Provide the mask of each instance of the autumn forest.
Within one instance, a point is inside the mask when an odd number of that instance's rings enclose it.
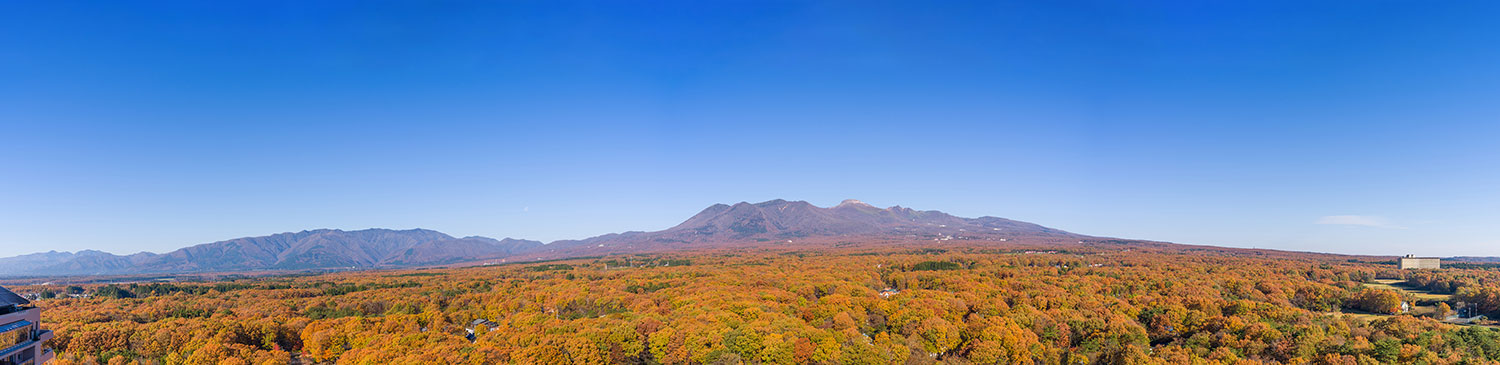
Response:
[[[45,325],[56,332],[57,364],[403,364],[407,363],[634,364],[1205,364],[1266,363],[1301,364],[1467,364],[1500,362],[1500,332],[1481,322],[1463,324],[1444,321],[1462,310],[1472,315],[1500,313],[1500,272],[1486,266],[1404,272],[1388,262],[1347,256],[1245,250],[1224,251],[1101,245],[1045,250],[979,242],[930,248],[850,245],[827,248],[745,248],[606,256],[468,267],[232,277],[213,280],[11,287],[18,292],[40,293]]]

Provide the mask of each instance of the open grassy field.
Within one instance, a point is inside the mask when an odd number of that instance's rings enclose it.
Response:
[[[1384,318],[1390,316],[1385,314],[1360,313],[1350,312],[1329,312],[1328,315],[1334,316],[1338,316],[1357,319],[1365,321],[1369,321]]]
[[[1379,279],[1372,283],[1365,283],[1364,285],[1371,288],[1395,290],[1411,295],[1418,300],[1423,301],[1433,300],[1434,301],[1446,301],[1451,300],[1452,295],[1448,294],[1436,294],[1425,290],[1415,289],[1403,285],[1404,280],[1394,279]]]

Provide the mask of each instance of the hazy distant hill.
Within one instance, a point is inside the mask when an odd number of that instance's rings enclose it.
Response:
[[[0,258],[0,274],[11,275],[35,272],[53,266],[64,264],[83,256],[94,255],[104,255],[116,257],[121,257],[100,251],[86,250],[76,253],[53,251],[36,253],[4,258]]]
[[[510,255],[541,247],[541,242],[509,239],[500,240],[478,237],[458,239],[439,232],[421,229],[405,230],[371,229],[352,231],[320,229],[230,240],[197,245],[158,255],[148,253],[120,256],[98,251],[82,251],[78,253],[52,252],[26,255],[0,259],[0,275],[79,275],[133,273],[230,271],[332,268],[365,268],[427,265]]]
[[[358,268],[405,267],[508,258],[515,260],[670,250],[722,243],[781,241],[812,237],[872,237],[928,240],[1034,238],[1063,239],[1088,237],[1038,225],[995,217],[961,218],[938,211],[924,211],[901,207],[879,208],[852,199],[830,208],[818,207],[804,201],[777,200],[759,203],[715,204],[671,228],[654,232],[627,232],[584,239],[558,241],[545,245],[537,241],[475,237],[456,238],[440,232],[421,229],[404,230],[372,229],[349,231],[323,229],[235,239],[197,245],[162,254],[144,253],[122,256],[96,251],[40,253],[0,259],[0,275],[63,275]]]
[[[1443,259],[1446,261],[1480,263],[1500,263],[1500,257],[1486,256],[1456,256]]]

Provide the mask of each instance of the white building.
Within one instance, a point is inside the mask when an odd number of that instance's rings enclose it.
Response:
[[[1400,269],[1441,269],[1441,264],[1440,259],[1435,257],[1416,257],[1413,255],[1407,255],[1398,259],[1398,265]]]

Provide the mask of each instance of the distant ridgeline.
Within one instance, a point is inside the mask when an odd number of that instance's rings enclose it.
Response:
[[[1268,255],[1270,251],[1186,245],[1086,236],[1034,224],[995,217],[961,218],[938,211],[923,211],[897,206],[882,209],[851,199],[827,209],[801,201],[774,200],[760,203],[715,204],[673,227],[661,231],[613,233],[580,240],[563,240],[546,243],[524,239],[473,237],[456,238],[443,233],[424,229],[397,230],[371,229],[350,231],[323,229],[235,239],[192,246],[163,254],[143,253],[122,256],[99,251],[47,252],[0,259],[0,276],[122,275],[311,271],[428,267],[448,265],[489,265],[611,255],[754,247],[800,248],[841,248],[886,245],[924,247],[950,246],[991,250],[998,253],[1065,252],[1074,249],[1158,248],[1187,252],[1228,252],[1251,255]],[[1402,258],[1412,268],[1434,267],[1436,258]],[[1480,263],[1452,263],[1446,265],[1489,265],[1493,260]],[[642,264],[622,262],[625,266]]]
[[[192,246],[163,254],[143,253],[122,256],[99,251],[37,253],[0,259],[0,276],[27,276],[321,270],[418,267],[454,264],[488,264],[614,254],[675,251],[680,249],[743,245],[793,245],[830,237],[842,237],[844,244],[856,244],[849,238],[862,238],[858,244],[874,242],[907,242],[920,241],[951,242],[977,240],[1009,243],[1023,241],[1059,244],[1094,238],[1023,222],[993,217],[963,218],[936,211],[922,211],[901,207],[879,208],[852,199],[830,208],[823,208],[801,201],[774,200],[760,203],[717,204],[707,208],[678,225],[662,231],[609,234],[581,240],[565,240],[544,244],[538,241],[479,237],[456,238],[440,232],[422,229],[401,230],[373,229],[350,231],[324,229],[242,238]]]

